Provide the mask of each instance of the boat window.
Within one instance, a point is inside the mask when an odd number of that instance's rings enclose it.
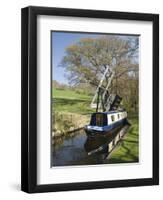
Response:
[[[106,126],[108,124],[107,115],[106,114],[98,113],[93,113],[91,117],[90,125],[93,126]]]
[[[101,114],[96,114],[96,126],[103,126],[103,115]]]
[[[115,120],[115,116],[113,114],[111,117],[112,122],[116,121]]]
[[[118,113],[118,118],[119,120],[120,116]]]

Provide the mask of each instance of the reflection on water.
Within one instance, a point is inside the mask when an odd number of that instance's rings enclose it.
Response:
[[[97,135],[94,137],[87,137],[84,131],[84,130],[79,131],[71,134],[66,138],[67,137],[57,140],[53,141],[52,150],[52,166],[61,166],[82,165],[86,165],[103,164],[107,164],[110,162],[108,158],[108,155],[113,149],[117,144],[120,139],[125,134],[127,130],[130,125],[128,124],[124,126],[120,126],[111,131],[103,137],[100,136],[102,135]]]
[[[107,146],[101,151],[91,155],[88,155],[88,152],[95,149],[100,146],[103,145],[103,147],[107,144],[107,140],[103,138],[98,138],[94,139],[88,138],[87,137],[84,131],[85,130],[82,130],[74,135],[73,137],[65,138],[61,141],[60,142],[53,145],[52,150],[52,165],[55,166],[59,166],[78,165],[83,165],[102,164],[104,160],[104,159],[107,155]]]
[[[69,165],[74,161],[77,161],[85,157],[86,156],[86,152],[84,151],[84,147],[83,145],[86,139],[86,137],[84,134],[81,134],[65,139],[59,144],[55,144],[53,147],[53,157],[52,164],[56,166]]]

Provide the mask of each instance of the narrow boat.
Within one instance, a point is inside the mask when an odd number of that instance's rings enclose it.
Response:
[[[84,128],[87,135],[88,136],[92,136],[90,137],[97,136],[106,136],[111,135],[116,131],[122,127],[127,123],[127,112],[124,110],[120,111],[116,111],[102,112],[93,113],[91,116],[90,124],[85,126],[85,128]]]

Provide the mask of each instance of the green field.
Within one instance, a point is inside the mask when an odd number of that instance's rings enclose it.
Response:
[[[139,133],[138,120],[137,118],[134,118],[129,120],[130,124],[131,122],[131,127],[130,127],[128,132],[124,137],[120,143],[118,145],[112,152],[109,157],[109,163],[121,163],[138,162],[139,160]]]
[[[84,117],[90,117],[89,113],[95,112],[95,109],[91,109],[90,107],[90,103],[92,99],[92,96],[77,93],[77,92],[70,90],[65,90],[53,89],[52,94],[53,99],[52,100],[53,104],[52,105],[53,112],[55,110],[56,114],[61,112],[61,117],[64,112],[63,116],[66,116],[66,121],[62,116],[62,121],[59,117],[57,117],[56,122],[56,124],[59,130],[63,129],[67,129],[74,124],[76,120],[79,121],[79,119],[68,120],[68,119],[72,114],[73,118],[76,118],[74,117],[86,120],[85,119]],[[129,128],[128,132],[119,143],[109,156],[109,159],[105,161],[108,163],[121,163],[138,162],[139,160],[139,134],[138,119],[139,118],[135,117],[134,118],[130,118],[129,121],[131,123],[131,127]],[[80,114],[76,117],[75,114]]]
[[[87,95],[85,94],[81,94],[76,92],[72,90],[64,90],[54,89],[53,87],[52,95],[53,99],[52,100],[52,109],[58,112],[66,112],[80,114],[87,114],[93,111],[95,111],[90,108],[90,104],[91,102],[92,96]]]

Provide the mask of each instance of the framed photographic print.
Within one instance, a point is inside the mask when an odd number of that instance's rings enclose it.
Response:
[[[151,185],[159,185],[159,16],[155,14],[133,13],[105,11],[39,7],[30,6],[22,9],[22,127],[22,162],[21,174],[22,180],[22,190],[29,193],[74,190],[106,188]]]

